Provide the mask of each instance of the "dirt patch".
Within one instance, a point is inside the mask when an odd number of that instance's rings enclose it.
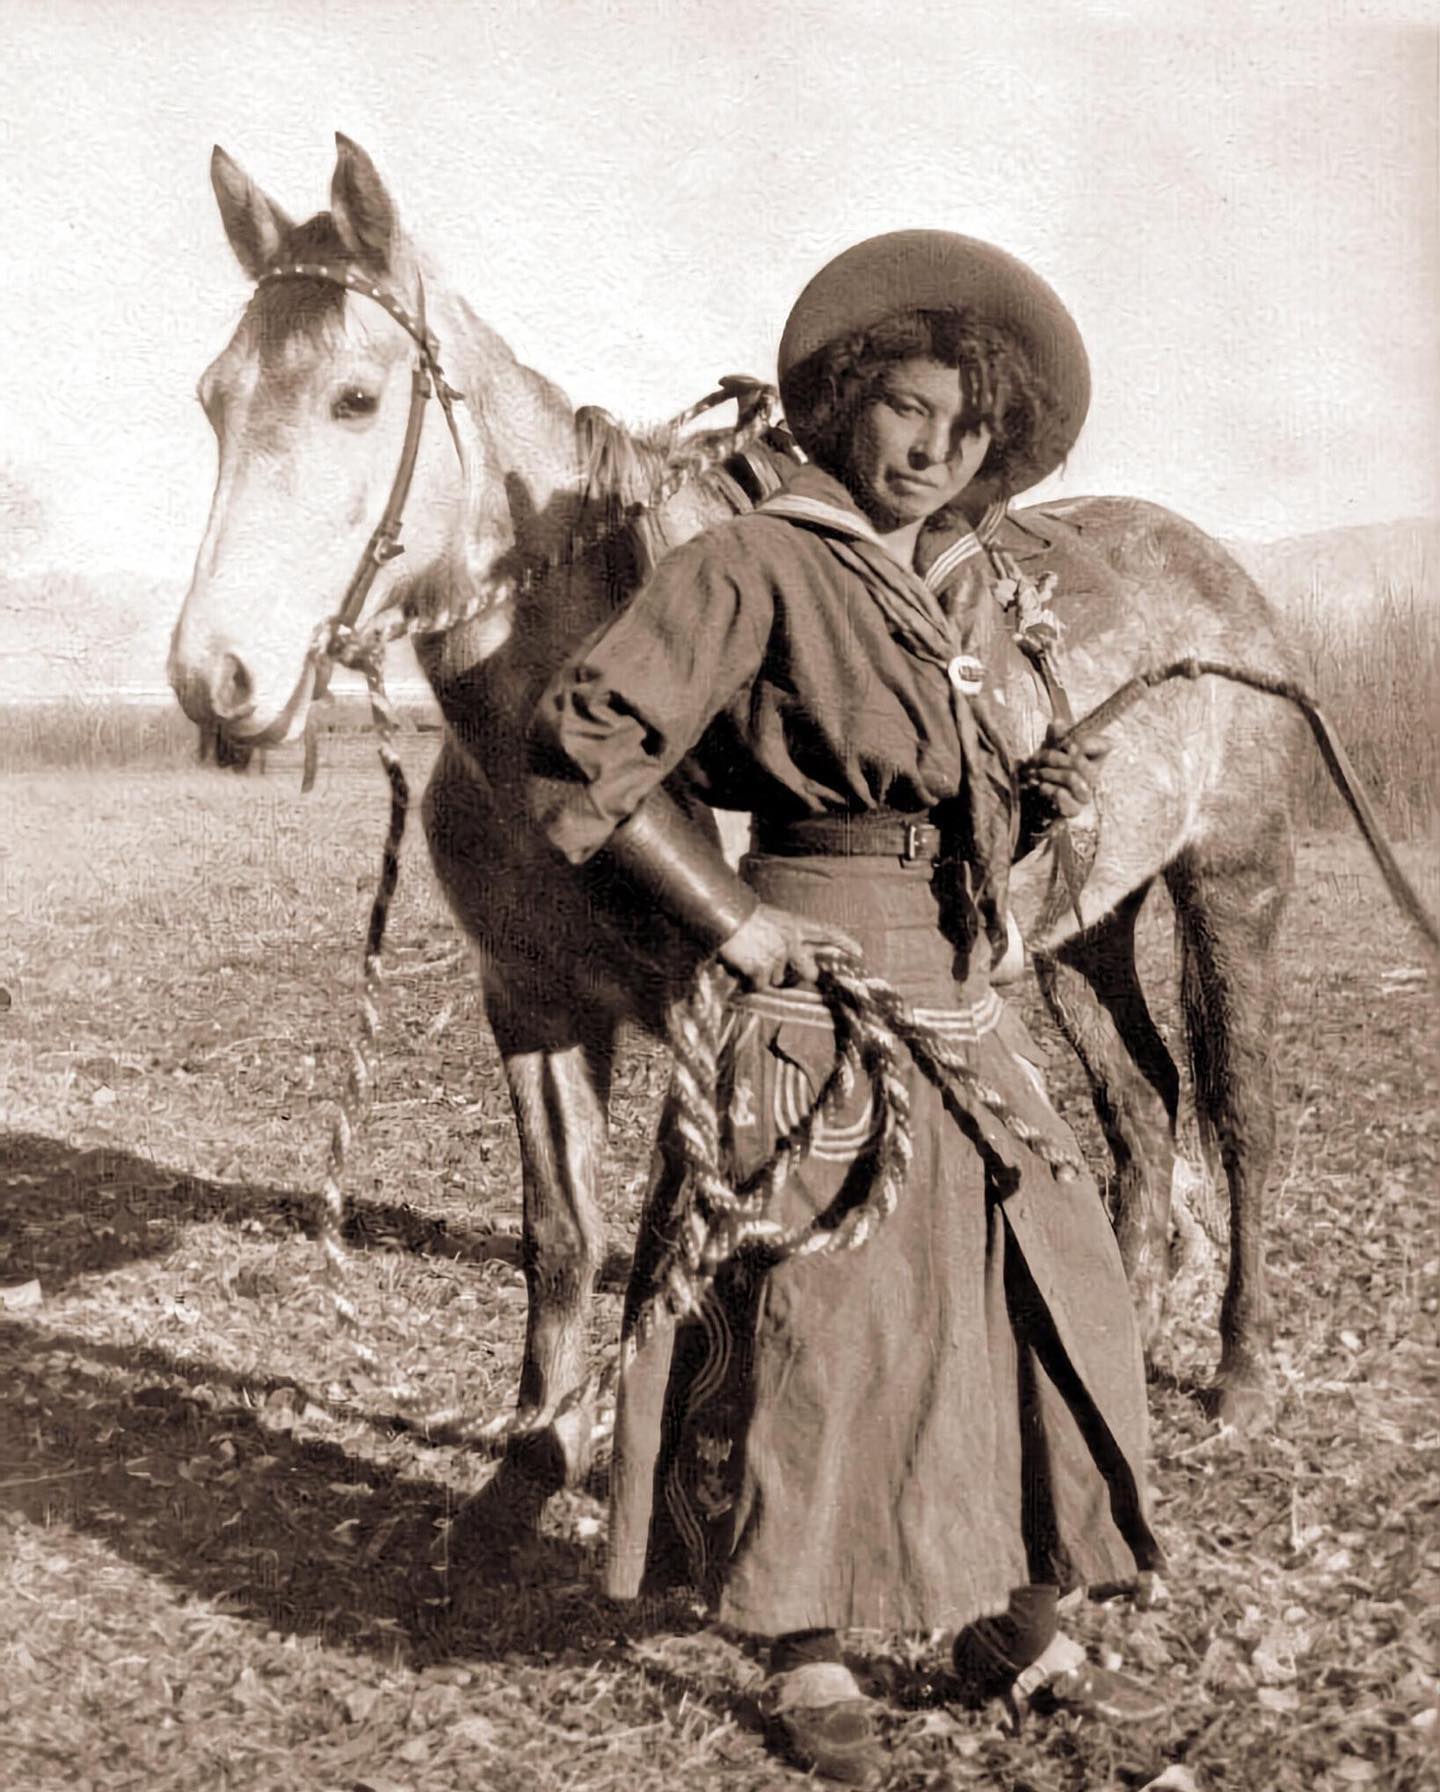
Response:
[[[27,1787],[208,1788],[647,1792],[777,1786],[753,1713],[756,1664],[685,1605],[620,1613],[592,1590],[603,1533],[603,1480],[552,1505],[537,1540],[460,1586],[445,1553],[450,1517],[495,1471],[489,1457],[403,1426],[333,1323],[311,1230],[312,1206],[356,1019],[359,943],[383,831],[385,784],[367,754],[336,750],[309,800],[288,779],[240,780],[205,771],[0,779],[0,981],[11,1000],[0,1008],[0,1284],[18,1304],[0,1313],[0,1521],[6,1618],[0,1748],[7,1779]],[[893,1786],[1137,1787],[1178,1766],[1201,1788],[1421,1787],[1433,1757],[1440,1386],[1434,1193],[1440,1136],[1432,990],[1362,851],[1347,838],[1308,841],[1284,946],[1284,1004],[1273,1051],[1283,1124],[1269,1218],[1282,1404],[1271,1432],[1243,1452],[1211,1435],[1192,1392],[1213,1369],[1220,1252],[1174,1312],[1152,1392],[1159,1526],[1173,1562],[1166,1606],[1089,1602],[1073,1618],[1078,1634],[1174,1692],[1170,1717],[1142,1735],[1038,1717],[1013,1736],[998,1719],[925,1702],[938,1649],[914,1639],[858,1638],[865,1671],[896,1694]],[[502,1411],[513,1396],[525,1304],[512,1241],[520,1216],[517,1154],[497,1059],[417,837],[410,840],[394,917],[386,1024],[374,1110],[352,1157],[356,1303],[399,1381],[473,1414]],[[596,1315],[596,1361],[617,1327],[619,1279],[665,1069],[655,1049],[636,1037],[621,1055],[606,1206],[616,1258]],[[1051,1057],[1058,1100],[1095,1145],[1080,1079],[1057,1043]],[[1145,961],[1162,981],[1173,973],[1164,904],[1144,918]],[[1434,853],[1405,854],[1436,900]],[[1195,1195],[1199,1220],[1221,1239],[1216,1201]],[[417,778],[434,747],[408,743]]]

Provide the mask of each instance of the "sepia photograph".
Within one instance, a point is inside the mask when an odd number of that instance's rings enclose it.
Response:
[[[1440,17],[1426,0],[1228,0],[1167,12],[1129,0],[705,3],[700,0],[8,0],[0,85],[0,1248],[0,1780],[22,1792],[768,1792],[811,1785],[940,1792],[1424,1792],[1440,1772]]]

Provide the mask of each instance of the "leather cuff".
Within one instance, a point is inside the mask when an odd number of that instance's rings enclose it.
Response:
[[[758,898],[729,867],[722,854],[662,787],[652,792],[638,810],[616,829],[603,849],[628,881],[651,897],[668,918],[708,951],[714,951],[734,934],[759,905]]]

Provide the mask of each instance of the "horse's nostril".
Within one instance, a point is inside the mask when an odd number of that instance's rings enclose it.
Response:
[[[222,721],[233,721],[248,713],[253,706],[253,690],[251,677],[245,664],[235,654],[226,652],[221,658],[212,690],[212,705],[215,716]]]

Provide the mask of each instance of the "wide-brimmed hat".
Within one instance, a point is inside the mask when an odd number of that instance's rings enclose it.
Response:
[[[1042,420],[1030,450],[1010,463],[1008,489],[1018,493],[1037,483],[1062,462],[1080,433],[1091,397],[1088,357],[1074,320],[1049,285],[1022,262],[984,241],[941,230],[905,230],[869,238],[832,259],[807,284],[789,315],[779,350],[779,385],[787,422],[802,447],[808,447],[804,381],[795,377],[812,355],[830,342],[868,329],[890,315],[905,310],[966,308],[1016,334],[1053,396],[1053,405]]]

